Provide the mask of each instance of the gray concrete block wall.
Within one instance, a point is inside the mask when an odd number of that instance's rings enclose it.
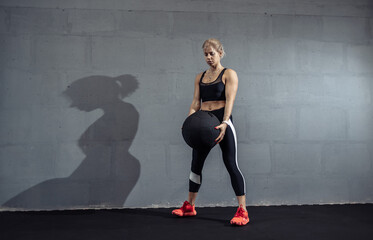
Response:
[[[192,1],[188,0],[128,1],[12,1],[2,0],[0,4],[0,197],[1,209],[56,209],[98,207],[166,207],[180,205],[187,196],[191,150],[183,141],[180,128],[186,116],[192,99],[194,79],[197,73],[206,69],[200,45],[206,38],[217,37],[223,42],[227,55],[222,62],[224,66],[235,69],[239,77],[239,88],[233,114],[238,137],[238,156],[240,168],[246,178],[248,205],[303,204],[373,202],[373,114],[372,110],[373,74],[372,70],[373,54],[372,38],[373,32],[372,5],[370,1],[265,1]],[[200,206],[235,206],[235,197],[218,147],[213,149],[206,161],[203,174],[204,180],[198,200]]]

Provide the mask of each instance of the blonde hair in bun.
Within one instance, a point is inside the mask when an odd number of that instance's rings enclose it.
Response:
[[[202,47],[203,51],[206,47],[210,46],[214,48],[215,50],[221,54],[221,58],[223,58],[225,55],[224,47],[223,46],[219,40],[214,38],[210,38],[208,39],[203,43]]]

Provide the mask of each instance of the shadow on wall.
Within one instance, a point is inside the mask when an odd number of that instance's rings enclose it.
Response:
[[[93,76],[76,80],[62,93],[72,101],[71,107],[75,107],[82,111],[88,112],[100,108],[105,113],[87,129],[79,138],[78,145],[86,156],[76,170],[68,177],[48,180],[36,185],[7,201],[2,206],[12,208],[39,209],[62,209],[82,207],[122,207],[128,196],[138,180],[140,172],[140,165],[138,160],[128,152],[138,128],[139,114],[132,104],[124,102],[121,99],[134,92],[138,87],[138,80],[133,75],[123,75],[115,78],[100,76]]]

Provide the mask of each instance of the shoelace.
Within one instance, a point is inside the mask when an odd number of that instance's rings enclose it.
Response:
[[[242,208],[239,208],[236,213],[235,216],[236,217],[243,217],[245,212]]]
[[[186,206],[187,208],[188,203],[189,202],[185,201],[182,207],[182,210],[185,211],[186,211]]]

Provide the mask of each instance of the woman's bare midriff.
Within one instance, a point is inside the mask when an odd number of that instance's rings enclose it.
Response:
[[[224,100],[220,100],[218,101],[210,101],[202,102],[201,105],[201,110],[207,111],[211,111],[219,109],[225,107],[225,102]]]

